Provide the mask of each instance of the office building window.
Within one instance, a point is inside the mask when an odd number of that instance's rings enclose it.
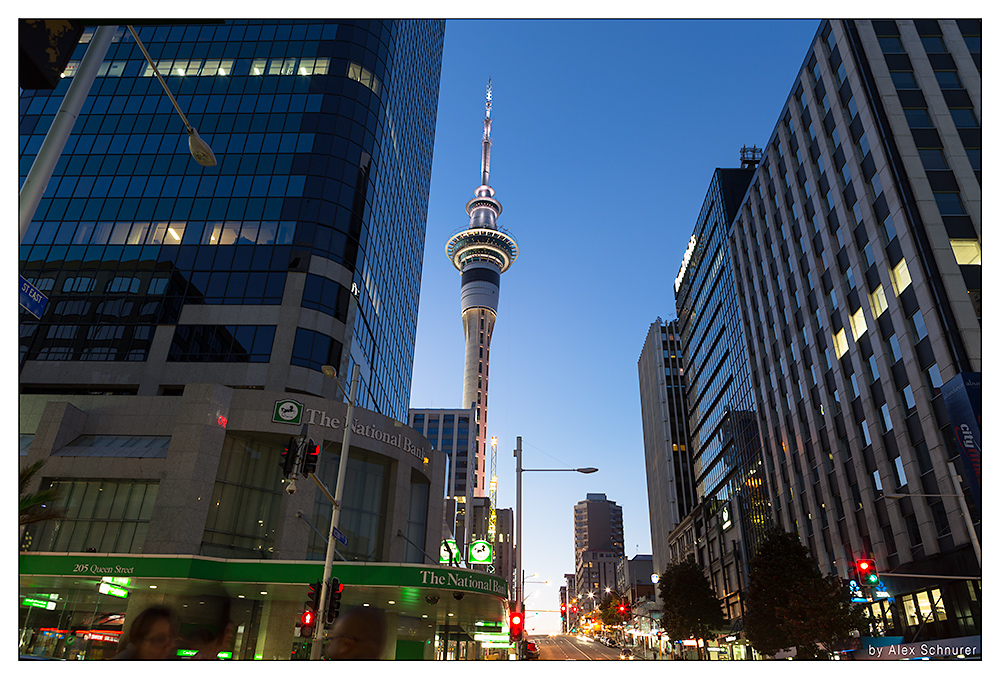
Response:
[[[959,193],[955,192],[934,192],[933,194],[938,206],[941,216],[967,215]]]
[[[981,247],[979,241],[975,239],[951,239],[950,243],[958,265],[981,265]]]
[[[890,75],[897,90],[920,89],[912,71],[891,71]]]
[[[905,258],[899,261],[891,270],[891,278],[895,294],[898,296],[910,285],[911,280]]]
[[[973,109],[969,108],[951,108],[949,111],[957,128],[975,128],[979,127],[979,123]],[[915,127],[911,123],[910,127]]]
[[[912,330],[918,342],[919,341],[927,336],[927,330],[921,313],[918,309],[909,319]]]
[[[83,552],[90,549],[103,553],[142,553],[149,522],[159,485],[157,481],[116,479],[54,479],[47,487],[56,490],[58,498],[54,504],[55,508],[62,511],[67,518],[28,525],[21,549],[33,551],[56,552]]]

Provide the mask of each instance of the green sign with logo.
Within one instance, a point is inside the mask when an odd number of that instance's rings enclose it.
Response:
[[[460,557],[457,542],[452,539],[448,539],[441,542],[440,557],[439,562],[445,564],[453,562],[457,563],[460,561]]]
[[[275,402],[275,407],[272,419],[273,422],[277,422],[291,424],[300,424],[304,407],[302,403],[291,399],[283,399]]]
[[[470,544],[468,560],[470,563],[483,564],[493,564],[493,547],[490,542],[482,540],[474,541]]]

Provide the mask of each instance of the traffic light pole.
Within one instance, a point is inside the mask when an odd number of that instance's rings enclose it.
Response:
[[[321,606],[322,611],[317,617],[316,632],[311,649],[310,658],[314,661],[320,659],[322,654],[323,638],[326,625],[325,620],[325,612],[330,593],[330,581],[335,548],[334,529],[338,527],[345,482],[347,462],[352,431],[351,426],[354,404],[356,398],[359,379],[359,363],[354,363],[350,391],[345,419],[345,426],[343,434],[337,481],[334,496],[332,500],[332,511],[322,583]]]

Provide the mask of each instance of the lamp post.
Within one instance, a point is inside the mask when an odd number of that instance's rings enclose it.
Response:
[[[516,522],[515,526],[516,562],[515,579],[518,580],[517,587],[517,607],[523,618],[524,613],[523,598],[523,572],[522,567],[523,559],[522,525],[521,484],[521,477],[523,472],[576,472],[584,474],[589,474],[599,471],[595,467],[577,468],[537,469],[522,469],[522,460],[521,439],[519,435],[516,440],[517,446],[514,450],[514,455],[516,459]],[[519,643],[517,654],[519,659],[521,654],[521,646]]]
[[[981,570],[982,564],[981,547],[971,519],[968,506],[966,502],[964,494],[961,489],[960,480],[953,463],[949,461],[948,466],[949,474],[956,493],[951,494],[931,494],[915,493],[883,494],[883,497],[890,499],[900,499],[904,497],[956,497],[958,499],[974,551]]]
[[[344,489],[351,434],[351,422],[359,379],[359,364],[355,363],[353,368],[350,391],[347,407],[336,486],[332,503],[332,512],[328,538],[321,593],[322,610],[317,611],[315,641],[311,649],[310,658],[315,661],[321,658],[325,623],[325,609],[327,605],[335,542],[334,531],[338,526]],[[336,377],[336,371],[333,366],[323,365],[322,370],[323,374],[332,378],[337,386],[343,389]]]

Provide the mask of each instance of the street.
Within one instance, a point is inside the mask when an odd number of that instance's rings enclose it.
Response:
[[[588,638],[581,639],[574,635],[551,635],[549,636],[534,636],[530,639],[538,644],[540,655],[540,660],[619,660],[619,648],[610,648],[598,642]]]

